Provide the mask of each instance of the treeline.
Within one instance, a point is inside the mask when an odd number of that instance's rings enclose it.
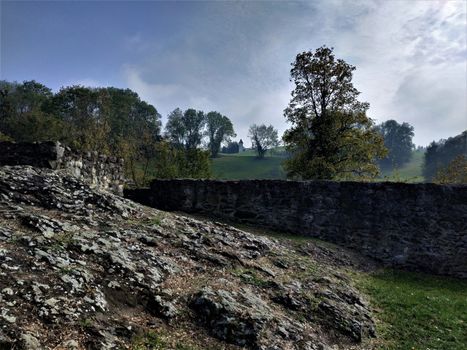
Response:
[[[436,142],[434,140],[427,148],[425,154],[423,168],[423,175],[426,181],[445,182],[452,182],[467,183],[467,130],[460,134],[460,135]]]
[[[412,155],[412,151],[416,148],[413,142],[414,132],[414,127],[405,122],[401,123],[401,124],[394,120],[388,120],[377,126],[376,127],[377,132],[383,137],[385,147],[387,148],[388,152],[386,156],[378,161],[379,165],[382,170],[390,170],[399,168],[410,162]]]
[[[137,94],[128,89],[104,88],[87,88],[79,86],[74,86],[63,88],[55,94],[47,87],[34,81],[27,81],[21,84],[2,81],[0,85],[0,132],[16,141],[28,142],[50,140],[56,140],[61,141],[77,149],[88,151],[97,149],[101,152],[123,155],[129,147],[141,149],[148,139],[157,139],[160,134],[161,124],[160,120],[161,116],[153,106],[141,101]]]
[[[423,165],[421,171],[426,182],[445,183],[467,183],[467,130],[461,134],[438,142],[433,141],[424,151]],[[414,134],[414,128],[407,123],[400,124],[393,120],[389,120],[376,127],[376,130],[383,136],[384,144],[388,151],[387,156],[378,162],[382,170],[399,169],[410,161],[415,147],[412,141]]]
[[[124,157],[127,173],[138,187],[147,183],[150,177],[168,178],[179,177],[201,178],[210,176],[210,166],[209,157],[217,155],[222,142],[234,135],[233,126],[229,119],[217,112],[205,113],[189,109],[184,112],[177,108],[170,114],[166,129],[162,133],[161,116],[155,107],[140,99],[138,94],[128,89],[120,89],[111,87],[101,88],[91,88],[80,86],[63,87],[56,93],[44,85],[35,81],[26,81],[22,83],[0,81],[0,140],[10,140],[18,142],[53,141],[60,141],[79,151],[90,151],[97,150],[102,153]],[[200,148],[203,138],[207,138],[208,151]]]
[[[230,138],[236,136],[233,127],[231,120],[218,112],[213,111],[206,114],[202,111],[198,111],[194,109],[188,109],[184,112],[178,108],[169,114],[167,124],[165,130],[165,135],[175,146],[188,150],[197,149],[202,145],[204,137],[206,140],[206,145],[210,152],[211,157],[217,157],[223,142],[228,142]]]
[[[111,87],[91,88],[80,86],[64,87],[54,94],[48,87],[35,81],[15,82],[0,81],[0,140],[11,140],[19,142],[60,141],[79,151],[95,151],[125,158],[127,176],[138,186],[146,185],[151,178],[207,178],[211,176],[211,158],[217,157],[219,153],[238,153],[240,145],[231,139],[236,136],[232,122],[229,118],[216,111],[206,112],[190,108],[184,111],[178,108],[169,113],[167,123],[163,130],[160,115],[155,107],[140,99],[137,93],[130,90]],[[299,54],[291,72],[296,87],[285,116],[292,125],[282,137],[285,147],[284,167],[290,179],[364,179],[376,177],[381,169],[386,171],[401,168],[412,159],[414,129],[410,124],[389,120],[377,126],[366,114],[369,104],[356,100],[359,93],[351,84],[353,67],[342,60],[335,59],[331,48],[322,47],[315,51]],[[423,172],[426,181],[447,182],[467,182],[467,130],[461,135],[429,144],[425,154]],[[259,160],[281,144],[277,131],[272,125],[252,124],[248,135]],[[335,75],[335,79],[331,85],[326,78]]]

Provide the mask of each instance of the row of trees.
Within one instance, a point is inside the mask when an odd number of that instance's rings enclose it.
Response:
[[[207,113],[193,109],[183,111],[178,108],[169,114],[164,132],[162,132],[161,117],[155,107],[141,100],[137,94],[129,89],[105,88],[90,88],[79,86],[65,87],[55,94],[46,86],[35,81],[26,81],[22,83],[0,81],[0,140],[13,140],[18,142],[59,141],[81,151],[98,150],[103,153],[124,157],[127,173],[138,186],[147,182],[150,177],[209,177],[210,173],[209,157],[217,157],[223,143],[228,143],[235,134],[232,122],[229,118],[215,111]],[[278,143],[277,131],[271,126],[253,125],[250,129],[253,144],[258,151],[259,157],[263,157],[266,151]]]
[[[141,100],[136,93],[128,89],[104,88],[67,87],[54,94],[49,88],[37,82],[11,83],[3,81],[0,85],[0,139],[11,139],[19,141],[59,140],[81,150],[97,150],[125,157],[128,170],[137,185],[141,185],[151,177],[208,177],[210,173],[209,157],[217,157],[223,143],[226,151],[234,152],[238,144],[230,142],[235,135],[233,124],[229,118],[215,111],[206,113],[193,109],[181,110],[177,108],[169,114],[165,130],[161,131],[161,117],[155,107]],[[334,56],[333,49],[324,46],[313,52],[309,51],[298,54],[291,70],[291,78],[295,85],[290,103],[283,113],[292,126],[283,134],[283,139],[288,157],[284,164],[289,178],[304,179],[360,179],[376,177],[380,169],[400,167],[409,161],[412,153],[414,130],[409,124],[390,120],[376,126],[366,113],[370,104],[358,100],[359,92],[351,83],[355,67]],[[446,167],[456,156],[465,156],[467,131],[458,137],[430,144],[425,155],[424,175],[427,180],[432,180],[442,167]],[[279,145],[278,131],[272,126],[253,124],[249,130],[249,136],[259,158],[263,158],[267,151]]]
[[[127,173],[139,187],[148,181],[150,176],[165,177],[206,177],[210,175],[209,153],[195,147],[183,149],[171,139],[161,135],[161,116],[153,106],[141,100],[137,94],[129,89],[105,88],[90,88],[79,86],[65,87],[55,94],[44,85],[34,81],[27,81],[22,84],[0,81],[0,139],[28,142],[51,140],[60,141],[78,150],[85,151],[98,150],[102,153],[113,154],[124,158]],[[189,142],[197,142],[191,138]]]
[[[212,111],[206,114],[202,111],[198,111],[194,109],[188,109],[184,112],[178,108],[169,114],[167,124],[165,130],[165,134],[172,143],[177,146],[188,150],[199,148],[202,144],[204,137],[207,137],[207,147],[210,151],[211,157],[216,157],[220,151],[222,142],[229,142],[231,138],[236,136],[231,120],[218,112]]]
[[[161,135],[161,116],[154,107],[141,100],[136,93],[128,89],[104,88],[88,88],[77,86],[63,88],[55,94],[47,87],[34,81],[19,83],[1,82],[0,119],[0,137],[21,141],[59,140],[79,150],[93,150],[98,149],[102,152],[119,155],[126,159],[127,170],[136,183],[145,182],[149,176],[166,177],[203,177],[209,175],[209,166],[208,155],[201,148],[207,148],[211,157],[217,157],[223,142],[231,145],[224,150],[231,152],[239,145],[229,142],[235,134],[231,120],[215,111],[206,113],[192,109],[184,111],[177,108],[169,114],[165,132]],[[401,125],[394,121],[389,121],[379,126],[378,130],[383,136],[387,147],[390,151],[391,164],[404,162],[408,153],[399,150],[407,139],[406,147],[410,148],[413,129],[405,123]],[[268,150],[279,145],[278,131],[272,126],[253,124],[249,130],[249,136],[259,158],[263,158]],[[331,134],[333,128],[328,125],[324,128]],[[350,118],[347,122],[352,123],[354,119]]]
[[[47,87],[34,81],[25,82],[21,84],[2,81],[0,85],[0,132],[18,141],[29,141],[60,140],[76,148],[84,150],[98,149],[105,153],[122,153],[129,139],[143,149],[146,139],[156,139],[160,132],[160,115],[154,107],[141,100],[137,94],[128,89],[104,88],[91,89],[78,86],[63,88],[55,94]]]
[[[381,134],[383,138],[385,147],[387,148],[388,152],[387,156],[379,160],[380,167],[385,170],[390,169],[395,169],[401,167],[410,161],[412,156],[412,151],[414,150],[415,146],[412,140],[414,136],[414,127],[405,122],[401,124],[394,120],[389,120],[384,122],[376,127],[377,132]]]
[[[80,86],[67,87],[54,94],[49,88],[35,81],[27,81],[21,84],[2,81],[0,85],[0,131],[4,138],[27,142],[51,140],[60,141],[76,149],[84,151],[97,150],[103,153],[114,154],[125,158],[128,172],[137,184],[147,176],[148,160],[155,154],[155,142],[160,141],[161,117],[155,107],[141,100],[137,94],[129,89],[105,88],[87,88]]]
[[[198,111],[193,109],[188,109],[184,112],[178,108],[169,114],[167,124],[165,130],[165,135],[174,145],[187,150],[200,148],[203,144],[203,140],[206,139],[205,146],[209,151],[212,158],[216,158],[221,150],[221,144],[228,144],[222,149],[227,153],[237,153],[239,149],[239,145],[235,142],[231,142],[231,138],[236,136],[231,120],[218,112],[213,111],[206,114],[202,111]],[[267,151],[274,147],[279,146],[279,142],[278,131],[271,125],[267,126],[264,124],[258,125],[254,124],[250,126],[248,135],[252,142],[252,146],[260,159],[264,158]]]
[[[467,130],[460,134],[460,135],[436,142],[434,141],[427,147],[424,158],[423,171],[423,175],[427,181],[446,182],[449,178],[454,182],[467,182]]]

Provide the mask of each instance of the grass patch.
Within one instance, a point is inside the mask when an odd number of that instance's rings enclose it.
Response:
[[[290,244],[295,248],[298,248],[302,245],[312,242],[318,246],[324,248],[331,250],[335,250],[339,248],[339,246],[333,243],[322,240],[318,238],[307,236],[300,234],[296,234],[288,232],[282,232],[271,229],[253,225],[234,222],[225,222],[234,227],[256,235],[265,236],[269,238],[276,239],[280,241],[286,241]]]
[[[467,281],[416,273],[388,270],[384,270],[373,274],[360,274],[356,276],[357,286],[370,296],[372,303],[379,311],[377,315],[378,321],[378,332],[382,342],[380,349],[400,349],[461,350],[466,349],[467,339]]]
[[[297,243],[305,243],[316,240],[315,238],[307,236],[285,232],[277,231],[269,228],[251,224],[244,223],[240,223],[235,221],[223,220],[219,218],[214,218],[207,216],[196,215],[192,215],[192,217],[204,219],[211,220],[219,221],[241,230],[257,235],[264,236],[275,239],[280,240],[284,240],[291,241]]]
[[[69,232],[59,232],[61,233],[57,233],[52,237],[54,241],[53,242],[50,246],[49,248],[54,251],[58,251],[63,250],[69,245],[73,242],[74,237],[73,233]]]
[[[135,338],[132,345],[131,349],[136,350],[144,350],[148,349],[155,350],[163,350],[168,349],[168,345],[166,341],[158,334],[152,331],[150,331],[143,336]]]
[[[132,350],[199,350],[199,348],[195,346],[191,345],[183,344],[179,342],[175,343],[169,341],[168,337],[154,331],[149,331],[143,336],[137,337],[133,339],[133,343],[131,347]]]
[[[92,319],[86,318],[87,319],[82,319],[78,322],[81,328],[86,329],[92,329],[94,326],[94,321]]]
[[[156,214],[148,218],[140,219],[127,219],[126,222],[127,224],[132,225],[138,224],[153,225],[160,226],[165,218],[165,213],[158,211]]]
[[[240,155],[222,155],[212,160],[212,173],[214,179],[237,180],[244,179],[285,179],[285,173],[281,165],[284,159],[283,157],[273,156],[267,156],[263,159],[259,159],[254,155],[247,155],[245,152]]]
[[[285,159],[283,154],[283,150],[278,149],[276,153],[269,154],[262,160],[257,159],[255,152],[251,150],[236,154],[220,154],[219,157],[212,160],[212,168],[213,178],[218,179],[232,180],[251,179],[285,179],[286,177],[282,164]],[[374,180],[377,181],[410,182],[423,182],[422,169],[424,156],[424,152],[419,150],[414,150],[410,161],[401,167],[383,170],[380,177]]]
[[[70,266],[68,267],[63,267],[59,268],[58,272],[62,275],[64,275],[72,273],[74,270],[74,268]]]
[[[242,282],[262,288],[266,288],[271,286],[271,282],[267,280],[262,278],[257,272],[251,269],[238,268],[233,271],[233,274],[238,277],[242,280]]]
[[[154,216],[150,218],[149,219],[147,223],[151,225],[153,225],[160,226],[162,222],[165,217],[164,213],[160,212]]]
[[[380,178],[377,179],[377,181],[383,181],[408,182],[410,183],[423,182],[424,178],[422,175],[422,169],[424,158],[424,151],[414,150],[412,153],[412,157],[410,161],[402,167],[394,169],[387,170],[383,170]]]

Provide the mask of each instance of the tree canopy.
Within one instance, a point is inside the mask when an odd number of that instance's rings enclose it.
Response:
[[[435,183],[446,184],[467,184],[467,155],[458,155],[445,167],[441,168],[437,173],[433,180]]]
[[[201,145],[204,131],[203,129],[206,121],[205,116],[203,111],[197,111],[194,109],[187,109],[184,113],[178,108],[169,114],[165,130],[166,135],[174,145],[187,149],[196,149]]]
[[[218,112],[209,112],[206,116],[206,134],[208,138],[208,147],[211,153],[211,157],[216,157],[219,153],[222,142],[229,142],[231,137],[236,137],[234,130],[233,125],[230,119],[222,115]]]
[[[228,142],[228,144],[226,146],[222,147],[222,153],[228,154],[232,154],[239,153],[239,143],[235,141],[231,142]]]
[[[278,132],[272,125],[267,126],[264,124],[258,125],[254,124],[249,127],[249,136],[252,142],[252,145],[255,150],[257,154],[258,158],[262,159],[265,155],[268,150],[279,145]]]
[[[149,176],[157,176],[208,177],[210,172],[209,152],[197,149],[203,136],[204,113],[189,109],[183,114],[178,110],[172,112],[183,121],[185,130],[175,138],[176,133],[171,133],[171,142],[163,142],[161,135],[161,117],[155,107],[140,99],[137,93],[128,89],[120,89],[112,87],[100,88],[91,88],[80,86],[63,87],[55,94],[47,87],[35,81],[26,81],[22,83],[0,81],[0,140],[7,140],[32,142],[37,141],[60,141],[79,151],[92,151],[97,150],[101,153],[111,154],[125,158],[126,173],[138,187],[149,182]],[[177,118],[169,116],[169,120]],[[183,148],[178,147],[183,142]]]
[[[333,49],[324,46],[319,48],[314,52],[309,51],[298,54],[291,70],[291,79],[295,85],[290,103],[284,112],[286,119],[293,125],[285,133],[283,137],[287,150],[292,156],[284,163],[288,176],[293,178],[312,179],[331,179],[365,177],[373,177],[377,175],[379,170],[375,159],[385,156],[387,152],[383,144],[383,139],[374,129],[374,122],[365,115],[369,107],[369,103],[357,101],[359,93],[352,83],[352,78],[355,67],[350,65],[341,59],[336,59],[333,53]]]
[[[405,122],[401,124],[394,120],[388,120],[377,126],[377,130],[383,137],[385,146],[388,150],[388,155],[379,161],[381,168],[388,169],[400,167],[410,161],[412,155],[412,151],[415,146],[412,141],[414,134],[414,127]]]
[[[437,142],[434,141],[428,146],[424,156],[423,175],[426,181],[432,181],[442,169],[447,167],[456,157],[462,156],[467,157],[467,130],[458,135],[445,140],[441,140]]]
[[[200,150],[204,137],[207,136],[208,140],[207,144],[211,157],[216,157],[220,150],[222,142],[226,142],[230,141],[230,137],[235,136],[233,126],[230,119],[216,111],[212,111],[206,114],[202,111],[198,111],[194,109],[188,109],[183,112],[181,109],[177,108],[169,114],[165,130],[165,136],[175,147],[187,150],[186,154],[198,159],[203,167],[205,163],[204,156],[199,155],[194,151],[205,152]]]

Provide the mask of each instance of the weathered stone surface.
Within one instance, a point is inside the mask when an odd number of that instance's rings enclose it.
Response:
[[[113,192],[119,194],[123,194],[124,178],[124,174],[123,159],[101,155],[96,152],[90,152],[83,154],[73,151],[68,147],[62,145],[58,142],[22,143],[0,142],[0,166],[28,165],[34,167],[60,170],[79,179],[92,187]]]
[[[208,215],[238,222],[260,225],[280,231],[312,236],[350,248],[382,261],[386,265],[460,277],[467,279],[467,185],[446,185],[424,184],[343,182],[320,181],[312,182],[278,181],[273,180],[233,181],[184,180],[155,180],[149,190],[127,191],[128,196],[148,205],[165,210],[174,210]]]
[[[212,290],[209,286],[201,290],[194,298],[191,305],[196,312],[200,319],[208,328],[212,334],[221,339],[242,346],[248,345],[258,347],[262,331],[273,320],[272,311],[264,301],[254,295],[252,291],[246,288],[238,291],[230,291],[223,289]]]
[[[354,290],[340,269],[359,266],[361,262],[345,251],[320,248],[314,243],[305,243],[299,247],[243,231],[224,224],[175,215],[139,205],[114,194],[95,190],[72,176],[48,169],[25,166],[0,166],[0,347],[8,349],[97,349],[136,348],[134,341],[148,332],[162,333],[173,344],[186,339],[196,349],[291,349],[298,350],[335,349],[367,349],[375,332],[370,307],[363,301],[364,297]]]

